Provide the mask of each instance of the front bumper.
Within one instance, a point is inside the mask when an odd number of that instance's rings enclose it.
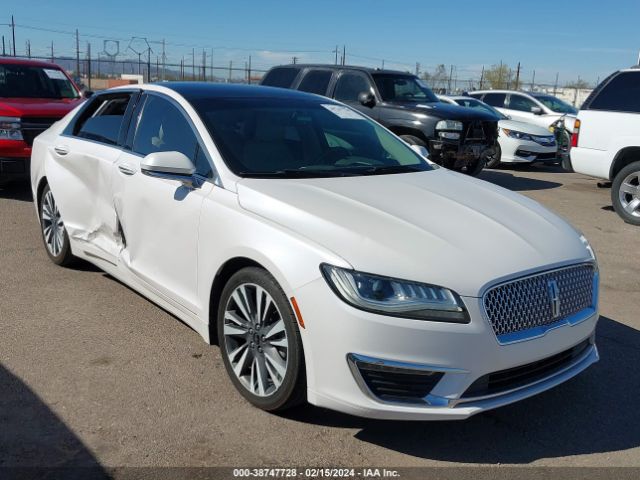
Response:
[[[544,146],[536,142],[527,140],[521,140],[508,137],[501,134],[498,140],[501,148],[501,162],[508,163],[530,163],[535,162],[556,163],[560,160],[558,154],[558,148],[557,144],[550,146]]]
[[[0,181],[21,180],[27,180],[30,176],[30,157],[16,157],[12,158],[4,157],[0,157]]]
[[[566,381],[599,359],[593,336],[598,317],[597,313],[578,324],[555,329],[540,338],[508,345],[499,345],[490,324],[483,315],[480,298],[464,297],[471,319],[470,324],[455,324],[393,318],[361,311],[348,306],[335,296],[323,279],[318,279],[295,292],[306,326],[303,336],[307,366],[308,398],[311,403],[347,413],[371,418],[418,420],[463,419],[480,412],[511,403],[538,393]],[[385,401],[368,391],[353,364],[354,355],[375,362],[439,372],[441,376],[424,401],[401,402]],[[462,398],[464,394],[475,381],[488,374],[535,362],[558,354],[588,339],[591,346],[563,369],[522,387],[493,396]]]

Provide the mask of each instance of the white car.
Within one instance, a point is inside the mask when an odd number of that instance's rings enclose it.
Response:
[[[48,256],[57,264],[68,265],[76,256],[91,262],[177,316],[210,343],[217,342],[233,385],[255,406],[274,412],[305,401],[355,415],[392,419],[459,419],[534,395],[567,380],[598,360],[594,334],[598,313],[598,267],[587,240],[569,224],[534,201],[491,184],[435,166],[387,130],[356,111],[333,100],[296,91],[255,86],[169,83],[106,90],[94,97],[35,139],[30,179]]]
[[[513,120],[492,107],[475,98],[464,96],[452,96],[438,95],[439,99],[444,102],[469,108],[478,109],[492,113],[498,117],[498,147],[495,154],[491,157],[486,166],[490,168],[495,168],[501,163],[530,163],[534,162],[551,163],[558,163],[558,147],[555,136],[548,130],[533,124]]]
[[[483,90],[469,92],[468,95],[478,99],[497,109],[514,120],[534,124],[546,129],[554,125],[558,120],[563,119],[564,128],[571,134],[573,130],[573,126],[578,110],[566,102],[550,94],[539,92],[531,92],[504,90]]]
[[[578,115],[572,138],[572,147],[570,154],[572,168],[577,172],[612,181],[611,196],[613,206],[615,210],[625,222],[640,226],[640,69],[632,68],[615,72],[602,82],[584,103]]]

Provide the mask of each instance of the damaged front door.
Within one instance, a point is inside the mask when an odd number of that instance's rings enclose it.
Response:
[[[197,238],[200,214],[203,198],[214,188],[210,182],[196,180],[191,186],[188,178],[181,179],[171,175],[151,176],[140,167],[146,155],[161,152],[180,152],[195,164],[200,151],[199,142],[191,124],[179,106],[163,96],[148,93],[141,100],[132,121],[132,131],[129,135],[128,146],[117,161],[114,182],[114,197],[116,210],[122,229],[125,244],[121,254],[122,263],[137,279],[156,292],[194,313],[198,313],[201,307],[197,300]]]
[[[134,92],[122,93],[101,95],[92,99],[75,120],[51,147],[50,155],[60,168],[49,169],[47,181],[56,192],[57,203],[63,217],[67,231],[77,248],[81,248],[87,254],[116,265],[119,248],[118,226],[113,203],[112,188],[113,166],[120,155],[119,141],[126,130],[124,124],[128,106]]]

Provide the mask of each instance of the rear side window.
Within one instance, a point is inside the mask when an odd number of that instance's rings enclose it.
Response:
[[[487,93],[482,100],[489,105],[502,108],[504,105],[506,97],[506,94],[502,93]]]
[[[638,72],[624,72],[619,74],[608,83],[591,102],[589,106],[589,110],[598,110],[624,112],[640,113],[640,71]]]
[[[514,110],[526,112],[531,112],[533,107],[537,107],[536,103],[524,96],[515,94],[511,94],[508,108]]]
[[[123,122],[131,98],[131,94],[118,94],[101,96],[94,99],[86,110],[84,110],[73,126],[71,134],[80,138],[96,141],[110,145],[117,145]]]
[[[326,70],[310,70],[304,77],[298,86],[298,90],[321,95],[325,95],[333,72]]]
[[[290,88],[298,74],[300,70],[299,68],[287,67],[277,67],[269,71],[262,80],[261,84],[265,86],[269,86],[285,88]]]

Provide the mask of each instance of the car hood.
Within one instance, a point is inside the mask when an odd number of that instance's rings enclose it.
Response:
[[[465,296],[478,296],[488,284],[515,275],[589,259],[588,253],[576,230],[563,220],[534,201],[489,183],[440,168],[433,171],[391,175],[313,179],[242,179],[237,186],[239,202],[242,208],[276,223],[339,255],[356,270],[445,286]]]
[[[421,103],[417,102],[385,102],[384,106],[405,110],[409,110],[415,113],[420,113],[434,117],[445,119],[465,121],[473,121],[477,120],[484,121],[497,121],[497,117],[487,112],[484,112],[477,109],[466,108],[458,105],[454,105],[442,102]]]
[[[543,136],[552,136],[553,134],[549,130],[534,124],[512,120],[499,120],[499,127],[511,130],[522,132],[530,135]]]
[[[62,118],[83,100],[79,98],[75,99],[48,99],[26,98],[0,98],[0,115],[5,116],[14,116],[18,117],[27,116],[54,117]]]

